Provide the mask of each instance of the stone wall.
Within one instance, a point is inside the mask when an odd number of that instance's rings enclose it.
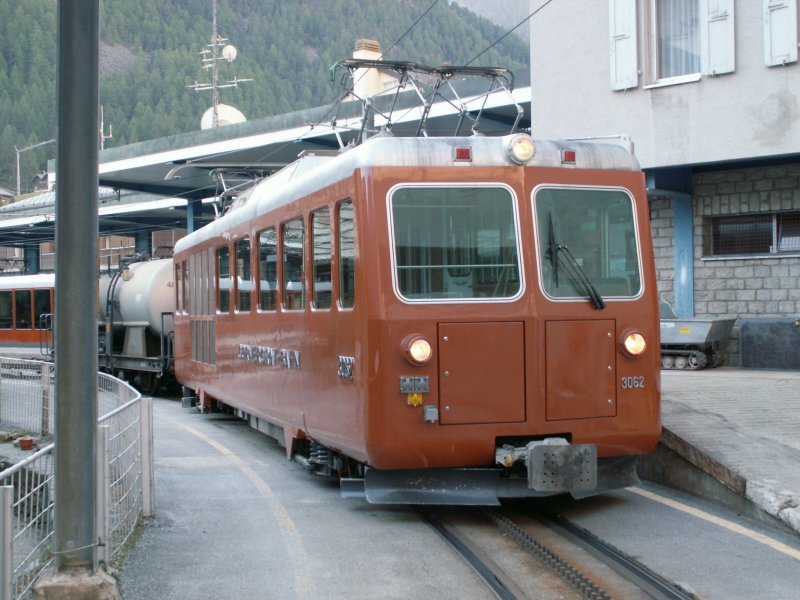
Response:
[[[800,164],[783,165],[698,173],[694,174],[693,215],[694,239],[694,305],[696,318],[789,317],[800,317],[800,254],[721,259],[704,255],[704,218],[713,216],[760,213],[800,209]],[[659,296],[674,304],[673,212],[671,198],[651,198],[651,214]],[[725,348],[726,364],[739,365],[738,326]]]

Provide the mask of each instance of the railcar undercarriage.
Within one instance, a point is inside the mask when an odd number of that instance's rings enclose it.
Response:
[[[306,467],[309,471],[323,475],[339,477],[342,497],[361,499],[377,504],[462,505],[500,505],[500,499],[540,497],[569,493],[577,499],[639,483],[635,468],[637,457],[625,457],[597,460],[595,445],[572,445],[562,438],[533,441],[520,449],[506,445],[497,447],[497,465],[478,468],[382,470],[372,468],[352,460],[314,442],[301,445],[307,453],[294,453],[292,458]]]

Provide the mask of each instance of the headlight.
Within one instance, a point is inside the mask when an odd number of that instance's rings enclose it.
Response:
[[[641,355],[646,350],[646,342],[644,337],[639,331],[630,331],[625,334],[622,342],[622,346],[625,353],[632,357]]]
[[[430,344],[425,338],[420,335],[412,335],[405,338],[402,345],[405,359],[413,365],[423,365],[430,361],[432,354],[432,348]]]
[[[516,134],[510,141],[506,151],[509,159],[518,164],[525,164],[535,155],[535,145],[533,140],[528,134]]]

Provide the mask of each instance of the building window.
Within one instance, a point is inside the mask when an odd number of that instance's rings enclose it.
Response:
[[[698,21],[698,0],[657,0],[655,8],[656,58],[656,76],[659,80],[697,73],[701,71],[700,58],[700,31]]]
[[[789,213],[779,213],[714,217],[707,218],[705,224],[705,242],[704,255],[712,256],[765,255],[787,253],[800,253],[800,211]]]
[[[764,0],[764,43],[765,65],[770,66],[777,66],[792,63],[798,61],[798,37],[797,0]]]
[[[735,68],[734,0],[643,0],[645,30],[643,34],[644,46],[647,57],[646,88],[698,81],[703,76],[714,76],[733,72]],[[610,0],[613,18],[610,23],[612,66],[612,89],[619,90],[635,87],[636,55],[636,10],[636,0]]]

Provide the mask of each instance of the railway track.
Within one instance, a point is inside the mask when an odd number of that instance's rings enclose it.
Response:
[[[572,597],[590,600],[604,600],[618,598],[654,598],[658,600],[690,600],[694,597],[651,570],[639,561],[557,514],[547,511],[476,510],[466,516],[425,509],[420,511],[423,517],[456,551],[476,572],[497,597],[503,600],[547,597],[546,591],[557,597]],[[531,557],[539,564],[538,572],[532,561]],[[504,541],[491,540],[499,535]],[[527,560],[520,558],[520,553],[528,556]],[[510,549],[508,543],[513,543],[515,549]]]

